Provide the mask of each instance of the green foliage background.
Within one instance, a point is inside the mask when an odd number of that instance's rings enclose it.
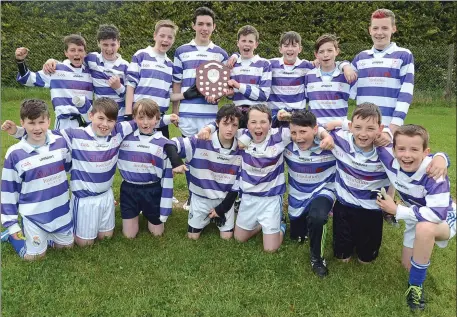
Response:
[[[341,39],[341,58],[351,60],[359,51],[371,47],[371,40],[367,31],[371,13],[378,8],[389,8],[396,13],[398,30],[393,39],[401,46],[409,48],[415,56],[416,64],[416,87],[420,89],[444,89],[448,60],[449,44],[455,44],[457,12],[457,2],[391,2],[385,1],[365,2],[347,1],[333,2],[257,1],[243,2],[221,1],[162,1],[140,2],[103,1],[99,2],[73,1],[53,1],[39,2],[1,1],[1,36],[2,40],[1,63],[2,70],[1,79],[2,84],[8,86],[19,86],[15,81],[16,69],[14,61],[14,52],[17,47],[25,46],[30,49],[28,64],[31,69],[39,70],[46,59],[50,57],[64,60],[62,38],[70,33],[79,33],[87,39],[89,52],[98,50],[95,38],[97,29],[100,24],[109,23],[115,24],[121,31],[121,53],[127,61],[139,49],[143,48],[152,42],[154,25],[158,19],[172,19],[180,28],[174,47],[169,53],[170,58],[178,46],[190,41],[194,35],[191,25],[193,11],[198,7],[204,5],[211,7],[217,14],[217,27],[212,40],[230,53],[236,51],[236,32],[242,25],[251,24],[259,30],[261,37],[261,43],[257,51],[263,58],[279,57],[278,42],[281,33],[293,29],[302,35],[304,48],[301,58],[313,59],[312,42],[324,33],[336,33]],[[455,61],[454,63],[454,82],[455,86]]]

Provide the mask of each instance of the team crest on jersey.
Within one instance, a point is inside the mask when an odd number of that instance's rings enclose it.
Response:
[[[338,91],[343,91],[344,90],[344,86],[343,83],[339,83],[338,87]]]
[[[41,244],[41,240],[40,240],[39,236],[33,236],[33,245],[35,246],[39,246]]]
[[[163,148],[158,148],[156,152],[157,157],[158,156],[161,156],[163,152],[162,149]]]
[[[393,60],[392,61],[391,67],[393,68],[395,68],[399,65],[399,61],[395,59]]]

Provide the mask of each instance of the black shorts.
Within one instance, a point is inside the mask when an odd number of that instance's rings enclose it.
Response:
[[[160,221],[160,204],[162,193],[161,183],[157,182],[152,184],[142,185],[133,184],[125,181],[121,182],[120,195],[120,201],[121,215],[122,219],[131,219],[137,217],[141,211],[146,219],[153,225],[159,225],[163,222]]]
[[[333,248],[335,257],[341,259],[347,259],[353,254],[354,248],[359,259],[364,262],[372,262],[378,255],[382,240],[383,220],[382,212],[379,210],[370,210],[361,208],[357,208],[344,205],[337,201],[333,208]]]

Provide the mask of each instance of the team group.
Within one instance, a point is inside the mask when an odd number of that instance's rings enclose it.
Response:
[[[86,42],[79,34],[64,37],[66,61],[47,60],[42,71],[31,72],[24,61],[30,50],[23,47],[16,49],[17,81],[25,85],[49,88],[56,118],[55,130],[50,131],[50,113],[45,102],[37,99],[24,100],[20,108],[21,127],[6,119],[1,129],[21,140],[7,150],[2,174],[1,203],[2,241],[9,241],[19,255],[29,260],[44,256],[49,245],[59,248],[94,244],[94,239],[112,236],[115,222],[115,204],[112,187],[116,167],[122,176],[120,199],[124,236],[133,239],[138,233],[140,212],[147,220],[151,234],[162,235],[173,204],[173,173],[185,173],[190,196],[183,208],[189,210],[188,237],[196,240],[211,221],[219,227],[221,238],[245,241],[262,231],[264,250],[274,251],[280,248],[286,229],[282,208],[286,189],[284,160],[288,167],[288,214],[291,238],[300,241],[309,240],[312,271],[322,278],[329,272],[323,255],[328,215],[333,212],[333,251],[336,258],[348,262],[355,253],[359,262],[368,263],[376,259],[382,242],[383,212],[406,222],[402,263],[410,272],[406,303],[414,310],[424,308],[423,285],[434,244],[444,248],[455,233],[455,205],[452,201],[447,173],[448,159],[444,153],[429,155],[428,132],[419,125],[403,125],[413,95],[414,63],[412,53],[390,41],[396,28],[394,12],[380,8],[372,13],[369,30],[374,46],[358,54],[352,62],[335,62],[339,51],[337,37],[326,33],[316,40],[314,50],[316,60],[311,62],[297,58],[302,49],[300,35],[292,31],[281,34],[279,47],[282,57],[267,60],[253,53],[259,44],[259,31],[248,25],[240,28],[237,35],[238,52],[230,56],[210,39],[215,27],[215,14],[210,8],[200,7],[194,13],[192,25],[196,38],[176,49],[173,63],[166,55],[174,42],[178,28],[171,20],[161,20],[155,24],[154,45],[136,52],[130,63],[119,56],[120,34],[114,25],[101,25],[96,36],[101,52],[86,53]],[[210,94],[202,95],[195,82],[208,80],[195,71],[200,64],[213,60],[226,64],[231,70],[228,84],[217,89],[233,102],[219,108],[217,99]],[[183,136],[170,139],[168,127],[172,123],[179,127]],[[357,107],[348,121],[348,98],[356,99]],[[396,189],[403,203],[398,205],[393,198]],[[173,105],[172,115],[165,115],[171,101]]]

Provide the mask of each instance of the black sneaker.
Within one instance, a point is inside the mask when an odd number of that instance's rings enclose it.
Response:
[[[410,285],[405,293],[405,294],[408,306],[409,306],[412,311],[423,310],[425,309],[425,303],[424,296],[423,287],[414,285]]]
[[[327,268],[325,259],[321,258],[316,258],[312,257],[311,260],[312,269],[315,274],[321,278],[323,278],[328,275],[328,268]]]

